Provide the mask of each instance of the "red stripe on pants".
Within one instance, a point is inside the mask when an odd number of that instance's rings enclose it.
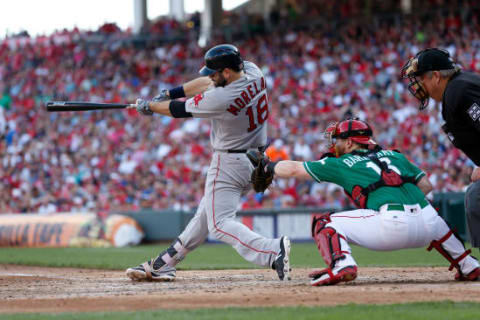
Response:
[[[265,251],[256,249],[250,246],[243,242],[235,236],[229,233],[218,228],[216,223],[215,214],[215,187],[216,181],[218,177],[220,164],[220,154],[218,154],[217,167],[216,177],[215,178],[213,183],[212,202],[212,206],[213,218],[214,228],[219,232],[231,237],[236,240],[241,244],[246,247],[256,252],[276,255],[278,253],[271,251]]]

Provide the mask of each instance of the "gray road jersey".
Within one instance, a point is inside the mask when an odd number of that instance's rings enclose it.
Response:
[[[245,61],[244,66],[245,76],[235,81],[224,87],[217,87],[209,89],[203,93],[191,98],[186,101],[186,111],[192,113],[193,117],[204,118],[210,118],[212,125],[210,137],[213,148],[218,150],[239,149],[246,149],[265,145],[267,141],[267,119],[270,112],[270,108],[268,101],[265,79],[261,71],[254,63]]]

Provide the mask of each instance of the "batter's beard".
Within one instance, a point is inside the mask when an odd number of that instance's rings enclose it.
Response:
[[[224,87],[227,83],[227,81],[224,76],[220,73],[218,77],[218,80],[214,82],[214,86],[217,87]]]

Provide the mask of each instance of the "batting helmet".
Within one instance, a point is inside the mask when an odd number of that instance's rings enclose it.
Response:
[[[336,138],[345,139],[350,138],[351,140],[360,144],[367,145],[376,145],[376,142],[372,138],[373,132],[370,126],[365,122],[358,119],[348,119],[338,122],[336,125],[335,130],[332,130],[331,136],[334,140]]]
[[[239,71],[243,69],[243,60],[240,55],[239,50],[235,46],[228,44],[222,44],[213,47],[207,51],[204,58],[205,62],[205,66],[199,71],[200,75],[207,76],[224,69],[229,68],[235,71]]]

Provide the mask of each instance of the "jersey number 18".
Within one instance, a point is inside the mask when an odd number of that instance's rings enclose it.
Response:
[[[257,112],[256,111],[257,117],[257,121],[259,125],[262,125],[267,119],[269,114],[268,107],[268,103],[266,94],[264,94],[264,95],[260,97],[256,106]],[[249,118],[249,128],[246,130],[249,132],[254,131],[257,127],[257,122],[256,124],[253,108],[252,106],[249,106],[246,111],[246,114]]]

